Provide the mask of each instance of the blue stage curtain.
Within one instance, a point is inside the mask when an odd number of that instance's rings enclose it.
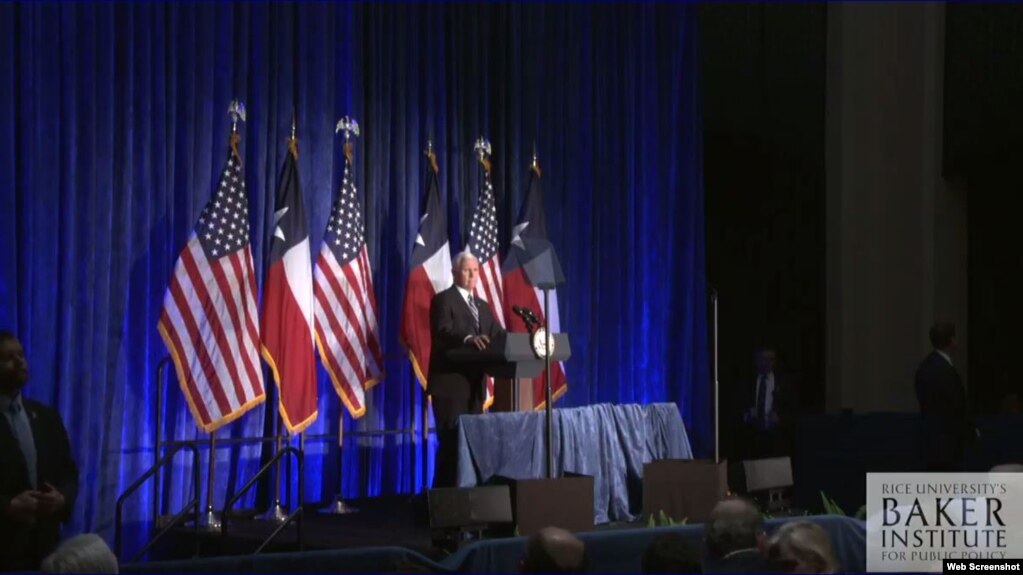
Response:
[[[342,114],[357,118],[364,131],[356,146],[356,180],[365,199],[369,251],[379,303],[387,376],[370,394],[368,415],[350,422],[321,370],[320,418],[308,433],[336,433],[341,419],[346,431],[408,428],[421,400],[396,337],[408,260],[418,223],[426,140],[434,140],[453,248],[460,249],[481,180],[472,145],[480,134],[492,140],[501,240],[504,246],[522,200],[525,176],[534,145],[543,169],[548,226],[569,282],[559,290],[563,328],[573,337],[574,356],[566,367],[570,389],[559,405],[677,401],[698,455],[710,442],[701,142],[693,6],[668,4],[104,3],[24,3],[0,5],[0,324],[17,332],[27,347],[33,375],[25,394],[58,407],[68,427],[84,481],[71,529],[111,533],[115,498],[154,458],[156,366],[167,353],[155,329],[172,266],[211,191],[227,154],[229,100],[240,97],[249,109],[242,142],[257,270],[262,270],[272,219],[272,199],[294,113],[300,142],[300,169],[315,251],[340,181],[342,140],[333,127]],[[306,498],[329,500],[341,484],[346,497],[408,492],[420,485],[418,448],[404,434],[347,439],[340,481],[334,440],[307,441]],[[216,507],[254,472],[266,451],[252,446],[217,449]],[[200,439],[171,373],[165,395],[163,438]],[[217,433],[222,438],[261,435],[275,412],[272,401]],[[182,460],[165,479],[165,501],[173,508],[181,504],[191,465]],[[152,492],[146,488],[128,508],[130,521],[148,520]]]

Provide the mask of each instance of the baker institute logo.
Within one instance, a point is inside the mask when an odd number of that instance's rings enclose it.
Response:
[[[1007,473],[867,473],[867,571],[900,572],[942,572],[942,560],[968,561],[972,559],[997,560],[1023,557],[1023,474]]]

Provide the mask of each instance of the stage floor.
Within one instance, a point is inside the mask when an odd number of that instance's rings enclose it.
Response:
[[[438,549],[433,544],[434,532],[428,527],[425,501],[419,496],[388,496],[347,501],[358,512],[342,515],[319,513],[320,506],[308,506],[303,526],[304,550],[321,550],[389,546],[405,547],[437,561],[447,556],[449,551]],[[241,514],[230,522],[226,535],[205,532],[199,535],[199,557],[250,554],[276,529],[276,524],[253,519],[250,514]],[[194,531],[190,528],[181,527],[174,530],[165,544],[160,545],[149,560],[187,559],[195,555]],[[290,525],[263,551],[267,552],[298,551],[295,525]],[[615,523],[596,526],[593,530],[619,529],[630,526],[645,527],[645,522]],[[506,531],[485,533],[484,538],[498,538],[512,535]]]

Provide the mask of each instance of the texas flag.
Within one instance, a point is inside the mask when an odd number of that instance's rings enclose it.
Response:
[[[517,221],[513,228],[509,250],[503,265],[503,279],[505,316],[508,330],[514,332],[527,332],[527,327],[521,317],[512,311],[515,306],[526,308],[534,312],[540,320],[546,324],[550,333],[560,333],[557,291],[549,290],[549,318],[544,318],[543,292],[533,287],[528,280],[523,266],[527,259],[526,244],[532,240],[546,242],[547,234],[541,186],[541,171],[535,160],[528,175],[526,196]],[[562,362],[551,363],[552,398],[556,402],[568,389]],[[534,407],[539,409],[545,406],[545,393],[546,377],[540,374],[534,381]]]
[[[300,433],[317,418],[317,380],[315,367],[313,319],[313,285],[309,235],[299,182],[297,163],[297,143],[292,139],[282,172],[274,207],[274,223],[268,273],[265,283],[261,318],[262,354],[270,367],[279,392],[279,413],[289,433]]]
[[[436,157],[431,149],[427,154],[429,161],[426,176],[426,189],[423,201],[418,232],[412,250],[410,270],[405,291],[399,334],[399,339],[408,351],[414,372],[421,385],[426,389],[431,349],[430,316],[430,305],[434,295],[450,287],[453,283],[451,258],[447,232],[447,220],[440,198]]]

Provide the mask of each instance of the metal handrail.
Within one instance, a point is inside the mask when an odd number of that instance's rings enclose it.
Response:
[[[222,513],[222,520],[221,533],[223,537],[227,537],[230,513],[233,507],[257,482],[263,476],[273,469],[280,459],[289,454],[295,455],[298,477],[303,478],[303,463],[304,455],[302,451],[290,446],[279,451],[243,486],[239,490],[234,496],[225,503]],[[298,550],[303,551],[302,525],[304,498],[303,482],[298,480],[298,504],[293,512],[289,514],[285,521],[267,537],[253,554],[258,554],[288,525],[295,521],[297,534]]]
[[[368,437],[398,435],[406,435],[418,431],[418,427],[412,428],[357,431],[345,431],[345,437]],[[218,438],[217,445],[239,445],[261,443],[271,443],[276,441],[276,437],[272,436],[252,437]],[[168,447],[183,445],[206,445],[210,442],[205,439],[198,439],[194,440],[164,440],[161,445]],[[309,434],[305,435],[306,440],[324,440],[329,439],[336,440],[337,433]],[[431,427],[428,431],[433,433],[436,429]]]
[[[164,394],[167,381],[166,373],[172,359],[166,355],[158,364],[156,373],[157,385],[155,407],[156,429],[153,466],[135,484],[140,484],[150,477],[181,449],[192,450],[195,497],[176,515],[171,518],[168,524],[157,532],[161,508],[160,496],[161,478],[157,474],[153,486],[154,535],[136,557],[145,553],[172,528],[180,523],[193,511],[195,516],[196,553],[199,549],[200,520],[201,515],[199,469],[199,449],[208,442],[201,440],[185,440],[163,439],[163,422]],[[422,406],[421,418],[417,426],[415,402],[410,402],[410,419],[408,427],[398,429],[358,430],[349,431],[342,436],[326,433],[303,436],[303,440],[321,440],[339,438],[339,448],[344,436],[355,437],[366,437],[398,435],[409,435],[410,441],[411,475],[409,479],[410,491],[415,493],[416,443],[417,436],[421,438],[422,458],[421,464],[422,480],[421,488],[425,490],[428,484],[427,439],[436,430],[427,425],[429,405],[424,392]],[[304,457],[302,450],[289,447],[277,453],[242,489],[238,495],[226,506],[222,534],[227,532],[227,513],[240,497],[286,453],[294,452],[297,460],[299,478],[303,477]],[[299,505],[256,551],[257,554],[288,525],[294,521],[298,529],[298,545],[302,549],[302,518],[301,511],[304,500],[302,480],[298,481]],[[121,510],[124,500],[139,488],[133,483],[118,500],[115,545],[119,557],[121,553]],[[242,437],[218,439],[217,443],[233,445],[275,442],[277,437]],[[403,353],[385,355],[385,361],[403,360],[408,356]],[[414,374],[410,379],[413,395],[422,390]],[[160,458],[159,453],[164,450],[170,450],[166,456]],[[211,433],[211,459],[213,445]]]
[[[173,516],[169,522],[154,535],[150,539],[143,547],[143,548],[130,558],[128,563],[133,563],[139,560],[165,535],[169,532],[181,522],[191,513],[194,522],[198,520],[200,508],[198,499],[193,499],[178,513]],[[196,538],[196,554],[198,555],[199,543]],[[196,537],[198,536],[196,531]]]
[[[198,448],[193,445],[181,445],[173,447],[125,490],[118,499],[116,504],[115,525],[115,552],[119,558],[122,553],[123,507],[128,497],[134,494],[148,479],[152,477],[181,450],[189,450],[192,454],[193,492],[193,498],[185,505],[183,510],[174,516],[171,521],[152,537],[138,554],[134,556],[131,561],[138,559],[172,528],[183,520],[187,516],[189,511],[193,512],[196,534],[196,544],[198,549],[199,508],[200,488],[199,455]],[[154,516],[154,523],[159,519]]]
[[[302,539],[301,522],[302,507],[300,505],[286,517],[284,521],[280,523],[278,527],[267,537],[253,553],[254,555],[261,553],[270,542],[293,521],[296,523],[296,527],[298,539],[299,551],[303,549]]]
[[[156,377],[157,385],[154,405],[155,413],[154,447],[153,454],[153,465],[157,464],[163,449],[163,439],[162,435],[163,421],[163,401],[165,385],[165,372],[171,361],[170,356],[165,356],[157,365]],[[161,478],[157,476],[153,482],[153,493],[152,510],[154,521],[154,533],[160,513]]]

